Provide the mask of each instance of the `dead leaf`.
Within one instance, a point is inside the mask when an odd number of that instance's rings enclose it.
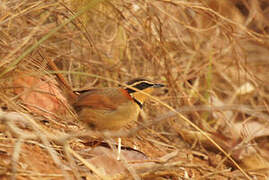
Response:
[[[125,159],[127,162],[130,161],[139,161],[141,162],[147,159],[144,155],[136,151],[132,150],[126,150],[122,149],[121,152],[123,158],[124,156],[124,160],[118,161],[117,158],[117,151],[114,151],[108,148],[100,146],[93,148],[89,153],[94,157],[88,160],[92,164],[106,175],[111,176],[115,176],[122,173],[127,171],[127,168],[125,162],[124,164]],[[138,163],[132,163],[132,167],[135,164],[140,164]]]
[[[35,113],[47,116],[52,114],[49,113],[61,113],[65,112],[64,104],[68,104],[66,99],[62,94],[61,90],[56,86],[56,81],[46,76],[44,76],[41,78],[36,77],[28,75],[22,75],[21,73],[17,75],[17,76],[13,82],[13,86],[17,88],[15,88],[15,93],[20,96],[20,98],[29,110]]]

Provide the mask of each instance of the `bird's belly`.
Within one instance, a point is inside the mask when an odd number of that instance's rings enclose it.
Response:
[[[136,104],[127,104],[119,107],[115,110],[102,110],[87,108],[83,108],[79,114],[79,119],[80,119],[84,122],[90,127],[96,130],[117,130],[123,127],[129,123],[137,120],[139,113],[139,109]]]

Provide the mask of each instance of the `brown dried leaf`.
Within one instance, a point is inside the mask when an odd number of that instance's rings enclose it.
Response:
[[[98,147],[93,148],[89,153],[94,156],[94,157],[89,160],[91,164],[92,164],[103,171],[105,175],[114,176],[120,174],[124,172],[127,172],[126,166],[123,161],[118,161],[117,158],[117,152],[105,147],[98,146]],[[121,153],[122,155],[126,161],[142,161],[146,159],[146,157],[142,154],[136,151],[130,150],[123,150],[122,148]]]
[[[20,98],[27,107],[31,111],[38,114],[45,115],[45,116],[50,114],[48,113],[63,113],[65,110],[63,104],[67,104],[67,101],[60,90],[56,85],[55,81],[46,76],[39,78],[27,75],[18,74],[14,81],[13,82],[13,87],[17,87],[14,92],[20,96]]]
[[[240,122],[234,123],[232,127],[233,127],[233,131],[237,134],[242,136],[249,141],[255,138],[260,137],[269,136],[269,129],[268,125],[266,126],[265,124],[258,121],[248,121],[246,122]]]

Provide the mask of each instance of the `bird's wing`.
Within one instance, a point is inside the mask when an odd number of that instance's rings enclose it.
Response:
[[[79,109],[82,107],[88,107],[93,109],[112,110],[116,110],[117,108],[117,103],[114,101],[102,91],[98,90],[91,90],[91,91],[84,93],[78,98],[77,102],[75,102],[73,106],[76,108],[74,109]]]

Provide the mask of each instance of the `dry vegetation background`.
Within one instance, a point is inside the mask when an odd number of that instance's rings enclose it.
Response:
[[[0,113],[0,179],[171,179],[268,179],[269,175],[269,37],[269,4],[267,0],[191,0],[153,1],[131,0],[120,1],[82,0],[20,0],[1,0],[0,5],[0,102],[2,109]],[[48,68],[47,63],[49,59],[55,62],[73,89],[118,86],[117,82],[123,83],[135,77],[143,77],[167,84],[167,89],[154,94],[162,103],[153,99],[146,103],[144,110],[139,121],[115,135],[104,135],[92,132],[86,132],[67,102],[63,86],[56,82],[55,73]],[[115,161],[116,151],[109,148],[118,135],[122,136],[124,157],[122,161]],[[99,138],[104,139],[103,143],[93,146],[94,142]],[[194,128],[189,122],[196,124],[200,129]],[[216,146],[218,145],[225,151],[226,155]],[[216,144],[211,143],[212,138]],[[176,109],[179,115],[172,108]]]

